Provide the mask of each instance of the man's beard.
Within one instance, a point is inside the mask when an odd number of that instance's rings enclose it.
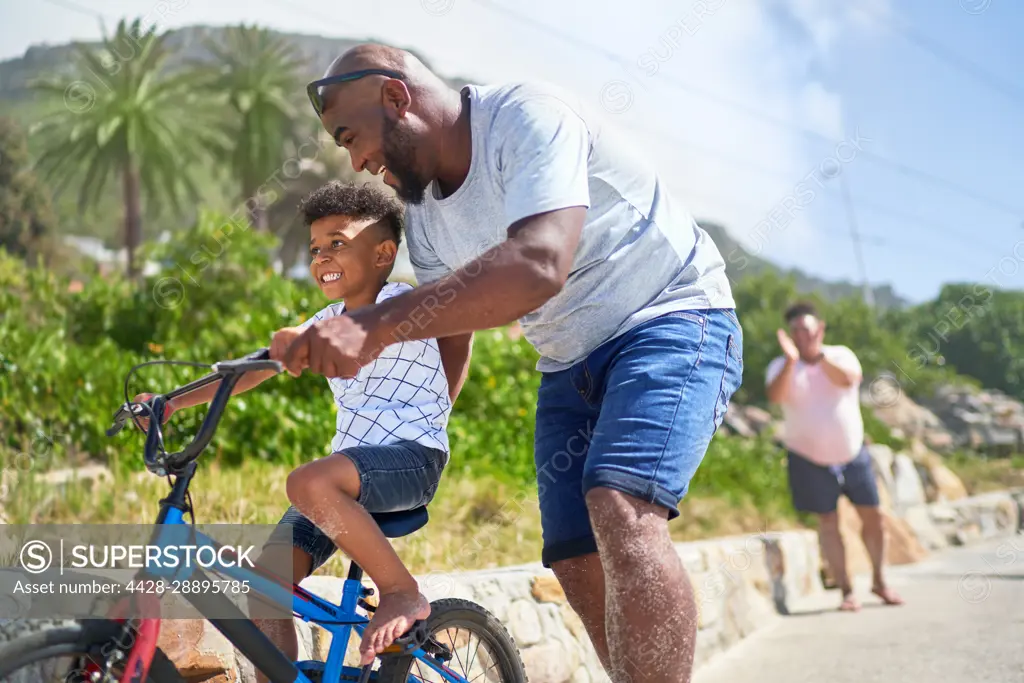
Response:
[[[399,187],[393,188],[400,199],[411,204],[419,204],[424,201],[427,182],[423,182],[415,171],[415,149],[408,131],[385,117],[383,133],[383,154],[386,168],[396,179]]]

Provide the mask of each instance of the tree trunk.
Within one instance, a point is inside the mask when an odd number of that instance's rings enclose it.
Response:
[[[261,193],[259,184],[254,186],[247,182],[243,186],[242,191],[243,201],[247,211],[247,217],[251,227],[260,232],[265,232],[269,230],[269,223],[267,213],[268,208],[262,204],[265,198]]]
[[[135,260],[136,251],[141,241],[141,222],[138,172],[133,157],[129,159],[123,174],[123,186],[125,213],[125,244],[127,255],[127,273],[129,278],[133,279],[138,275],[138,270]]]

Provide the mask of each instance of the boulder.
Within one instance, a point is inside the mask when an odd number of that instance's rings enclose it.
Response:
[[[904,453],[900,453],[895,456],[893,464],[893,475],[894,485],[893,496],[895,509],[901,513],[910,508],[927,503],[925,490],[916,466],[910,456]]]
[[[729,429],[733,433],[741,437],[752,438],[756,436],[756,432],[746,420],[743,407],[733,403],[729,405],[724,419],[724,423]]]
[[[926,493],[927,503],[959,500],[965,498],[969,495],[965,486],[958,476],[945,465],[941,456],[931,451],[922,444],[916,443],[912,446],[910,457],[922,474],[922,482]]]
[[[236,663],[235,650],[231,643],[207,621],[187,619],[167,619],[162,621],[158,645],[173,662],[185,679],[191,682],[235,682],[241,679]]]
[[[877,380],[861,390],[861,403],[870,408],[876,417],[884,424],[903,438],[914,440],[922,440],[933,448],[943,449],[951,447],[954,441],[953,436],[938,415],[927,408],[918,404],[900,391],[879,391],[879,386],[889,386]]]

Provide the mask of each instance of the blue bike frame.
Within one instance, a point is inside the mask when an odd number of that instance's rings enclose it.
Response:
[[[352,629],[361,636],[369,619],[357,612],[358,602],[370,592],[352,572],[345,581],[340,605],[334,605],[293,584],[289,589],[276,580],[251,569],[217,564],[212,568],[238,581],[247,581],[251,592],[265,597],[277,605],[291,604],[293,614],[328,630],[333,636],[322,678],[325,683],[342,680],[342,675],[359,681],[363,669],[343,665]],[[320,662],[290,662],[248,618],[223,595],[205,595],[200,597],[192,593],[183,593],[185,597],[261,671],[274,683],[312,683],[297,665],[315,666]],[[184,519],[184,512],[168,499],[154,532],[153,543],[158,546],[180,545],[182,540],[180,526],[188,527],[189,545],[210,547],[216,551],[221,545],[192,527]],[[408,653],[435,671],[449,683],[467,683],[464,679],[420,647]],[[177,567],[173,569],[146,569],[146,574],[158,578],[185,580],[203,575],[202,569]],[[237,613],[236,617],[229,619],[212,619],[204,610],[215,604],[217,613]],[[178,479],[191,479],[190,473]],[[361,575],[361,570],[356,566],[354,571]]]

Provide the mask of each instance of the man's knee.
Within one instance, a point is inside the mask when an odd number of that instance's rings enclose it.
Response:
[[[856,506],[857,511],[862,523],[862,528],[865,530],[880,529],[884,530],[885,526],[885,517],[882,513],[880,507],[870,506]]]
[[[599,486],[589,490],[586,495],[586,503],[592,522],[597,524],[608,523],[631,526],[642,524],[651,525],[657,528],[667,522],[668,511],[660,505],[646,501],[630,494],[615,489]]]
[[[820,531],[824,533],[839,533],[839,525],[838,512],[836,511],[818,514],[819,526]]]
[[[661,506],[620,491],[604,487],[595,487],[586,494],[586,502],[598,547],[604,562],[646,558],[661,545],[670,542],[667,525],[668,511]]]

